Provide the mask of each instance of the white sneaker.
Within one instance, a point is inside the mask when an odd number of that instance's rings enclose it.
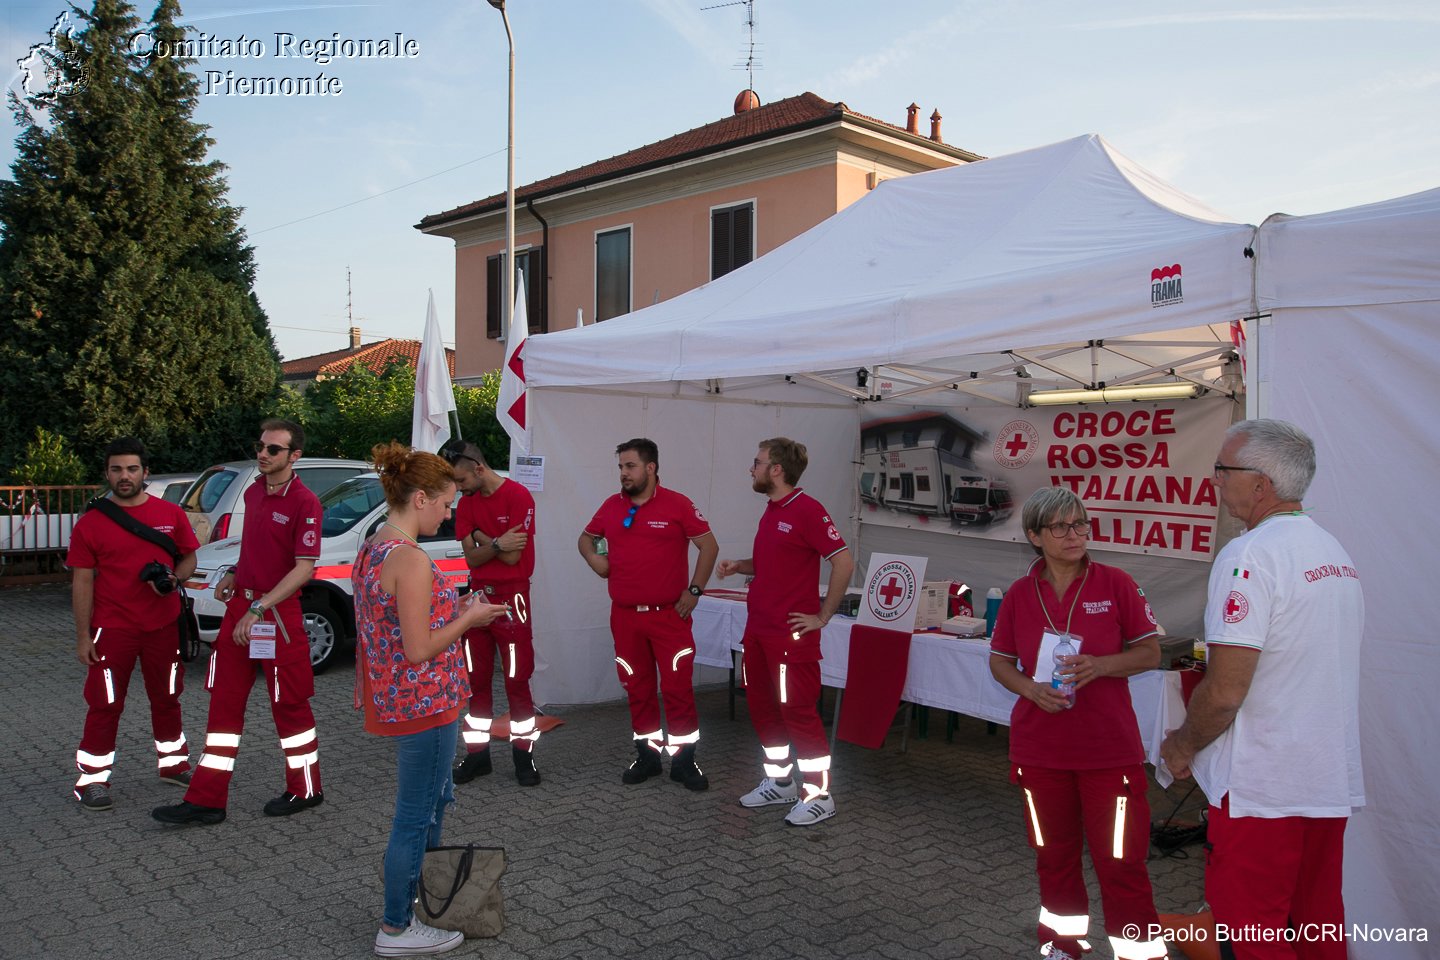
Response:
[[[397,935],[388,934],[383,928],[376,933],[374,953],[378,956],[387,957],[445,953],[458,947],[465,941],[461,932],[441,930],[424,924],[417,919],[413,919],[408,929]]]
[[[752,808],[780,804],[792,804],[799,798],[798,786],[795,780],[785,785],[780,785],[772,778],[767,777],[752,791],[742,796],[739,801],[742,806]]]
[[[836,812],[836,807],[832,796],[827,794],[808,801],[802,800],[795,804],[785,818],[786,823],[793,826],[805,826],[815,824],[834,816]]]

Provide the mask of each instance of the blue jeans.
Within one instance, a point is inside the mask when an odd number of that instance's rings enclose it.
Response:
[[[396,807],[384,863],[385,892],[383,922],[390,927],[406,928],[410,925],[426,848],[440,845],[445,810],[454,800],[451,766],[454,757],[458,720],[420,732],[393,738],[398,746]]]

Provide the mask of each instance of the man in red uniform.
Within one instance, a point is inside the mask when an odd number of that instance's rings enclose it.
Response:
[[[753,576],[748,595],[742,666],[751,718],[764,750],[764,780],[739,800],[746,808],[780,804],[791,805],[785,822],[797,826],[816,824],[835,815],[835,804],[829,788],[830,757],[827,740],[817,707],[820,691],[821,630],[838,609],[855,566],[848,547],[823,506],[796,486],[809,461],[805,446],[785,437],[761,441],[751,469],[752,488],[769,498],[755,538],[752,558],[721,561],[717,570],[721,579],[735,573]],[[818,592],[821,559],[830,563],[827,593],[823,603]],[[805,788],[802,798],[792,777],[791,749]]]
[[[89,708],[75,762],[80,774],[73,790],[84,810],[99,811],[112,808],[109,783],[114,761],[116,735],[134,665],[138,658],[151,709],[151,721],[161,780],[184,786],[190,782],[190,767],[179,698],[184,686],[177,625],[182,606],[175,586],[193,573],[198,543],[183,511],[178,506],[144,493],[149,457],[140,440],[124,436],[106,447],[106,480],[111,492],[110,501],[139,523],[173,540],[179,560],[164,548],[124,528],[97,509],[88,510],[74,525],[66,562],[72,571],[72,606],[76,632],[76,657],[88,670],[83,693]]]
[[[293,464],[301,457],[305,433],[297,423],[271,418],[261,424],[262,433],[255,446],[260,475],[245,492],[246,517],[238,565],[224,574],[215,587],[215,596],[227,606],[210,660],[207,684],[211,697],[204,752],[183,803],[155,808],[151,815],[160,822],[176,824],[214,824],[225,820],[228,790],[244,726],[246,703],[258,671],[264,677],[267,696],[286,763],[286,791],[264,805],[266,816],[285,816],[322,803],[317,734],[310,704],[314,683],[298,592],[311,578],[320,549],[322,512],[317,497],[294,475]]]
[[[621,491],[604,502],[578,539],[579,552],[597,575],[607,579],[612,604],[611,623],[619,678],[629,700],[637,757],[621,776],[624,783],[636,784],[662,772],[661,747],[673,757],[670,778],[695,791],[708,789],[708,780],[694,760],[699,735],[693,688],[694,645],[690,615],[704,591],[718,555],[718,544],[704,517],[688,498],[658,484],[658,448],[653,441],[637,437],[616,447]],[[657,668],[668,728],[668,738],[662,731],[656,679]],[[688,575],[687,554],[691,541],[699,548],[693,574]],[[603,554],[596,543],[603,538],[608,550]]]
[[[510,715],[509,732],[517,780],[523,786],[539,785],[541,779],[533,761],[533,749],[539,734],[530,683],[535,661],[530,616],[529,586],[534,567],[535,503],[526,487],[493,471],[476,445],[459,439],[446,445],[441,454],[452,464],[454,480],[463,494],[455,510],[455,532],[470,568],[470,591],[484,594],[485,602],[510,605],[511,614],[487,626],[469,630],[464,637],[472,694],[462,730],[467,756],[452,774],[459,785],[492,772],[489,745],[494,714],[492,679],[497,649],[500,655]]]

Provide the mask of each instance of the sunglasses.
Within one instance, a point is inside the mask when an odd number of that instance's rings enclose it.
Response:
[[[622,526],[626,529],[631,528],[638,510],[638,505],[631,505],[626,516],[622,522]]]
[[[283,451],[291,451],[292,447],[273,444],[266,444],[257,440],[253,445],[254,452],[258,454],[265,452],[272,456],[277,456]]]

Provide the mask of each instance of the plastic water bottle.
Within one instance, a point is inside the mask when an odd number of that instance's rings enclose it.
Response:
[[[1075,698],[1074,683],[1064,678],[1063,674],[1070,669],[1063,661],[1066,657],[1076,656],[1076,649],[1068,639],[1062,639],[1056,646],[1054,650],[1054,665],[1052,670],[1051,683],[1052,689],[1062,694],[1067,700],[1066,709],[1073,707]]]
[[[987,627],[987,635],[993,635],[996,622],[1003,595],[1003,591],[998,587],[991,587],[987,593],[985,612],[985,619]]]

